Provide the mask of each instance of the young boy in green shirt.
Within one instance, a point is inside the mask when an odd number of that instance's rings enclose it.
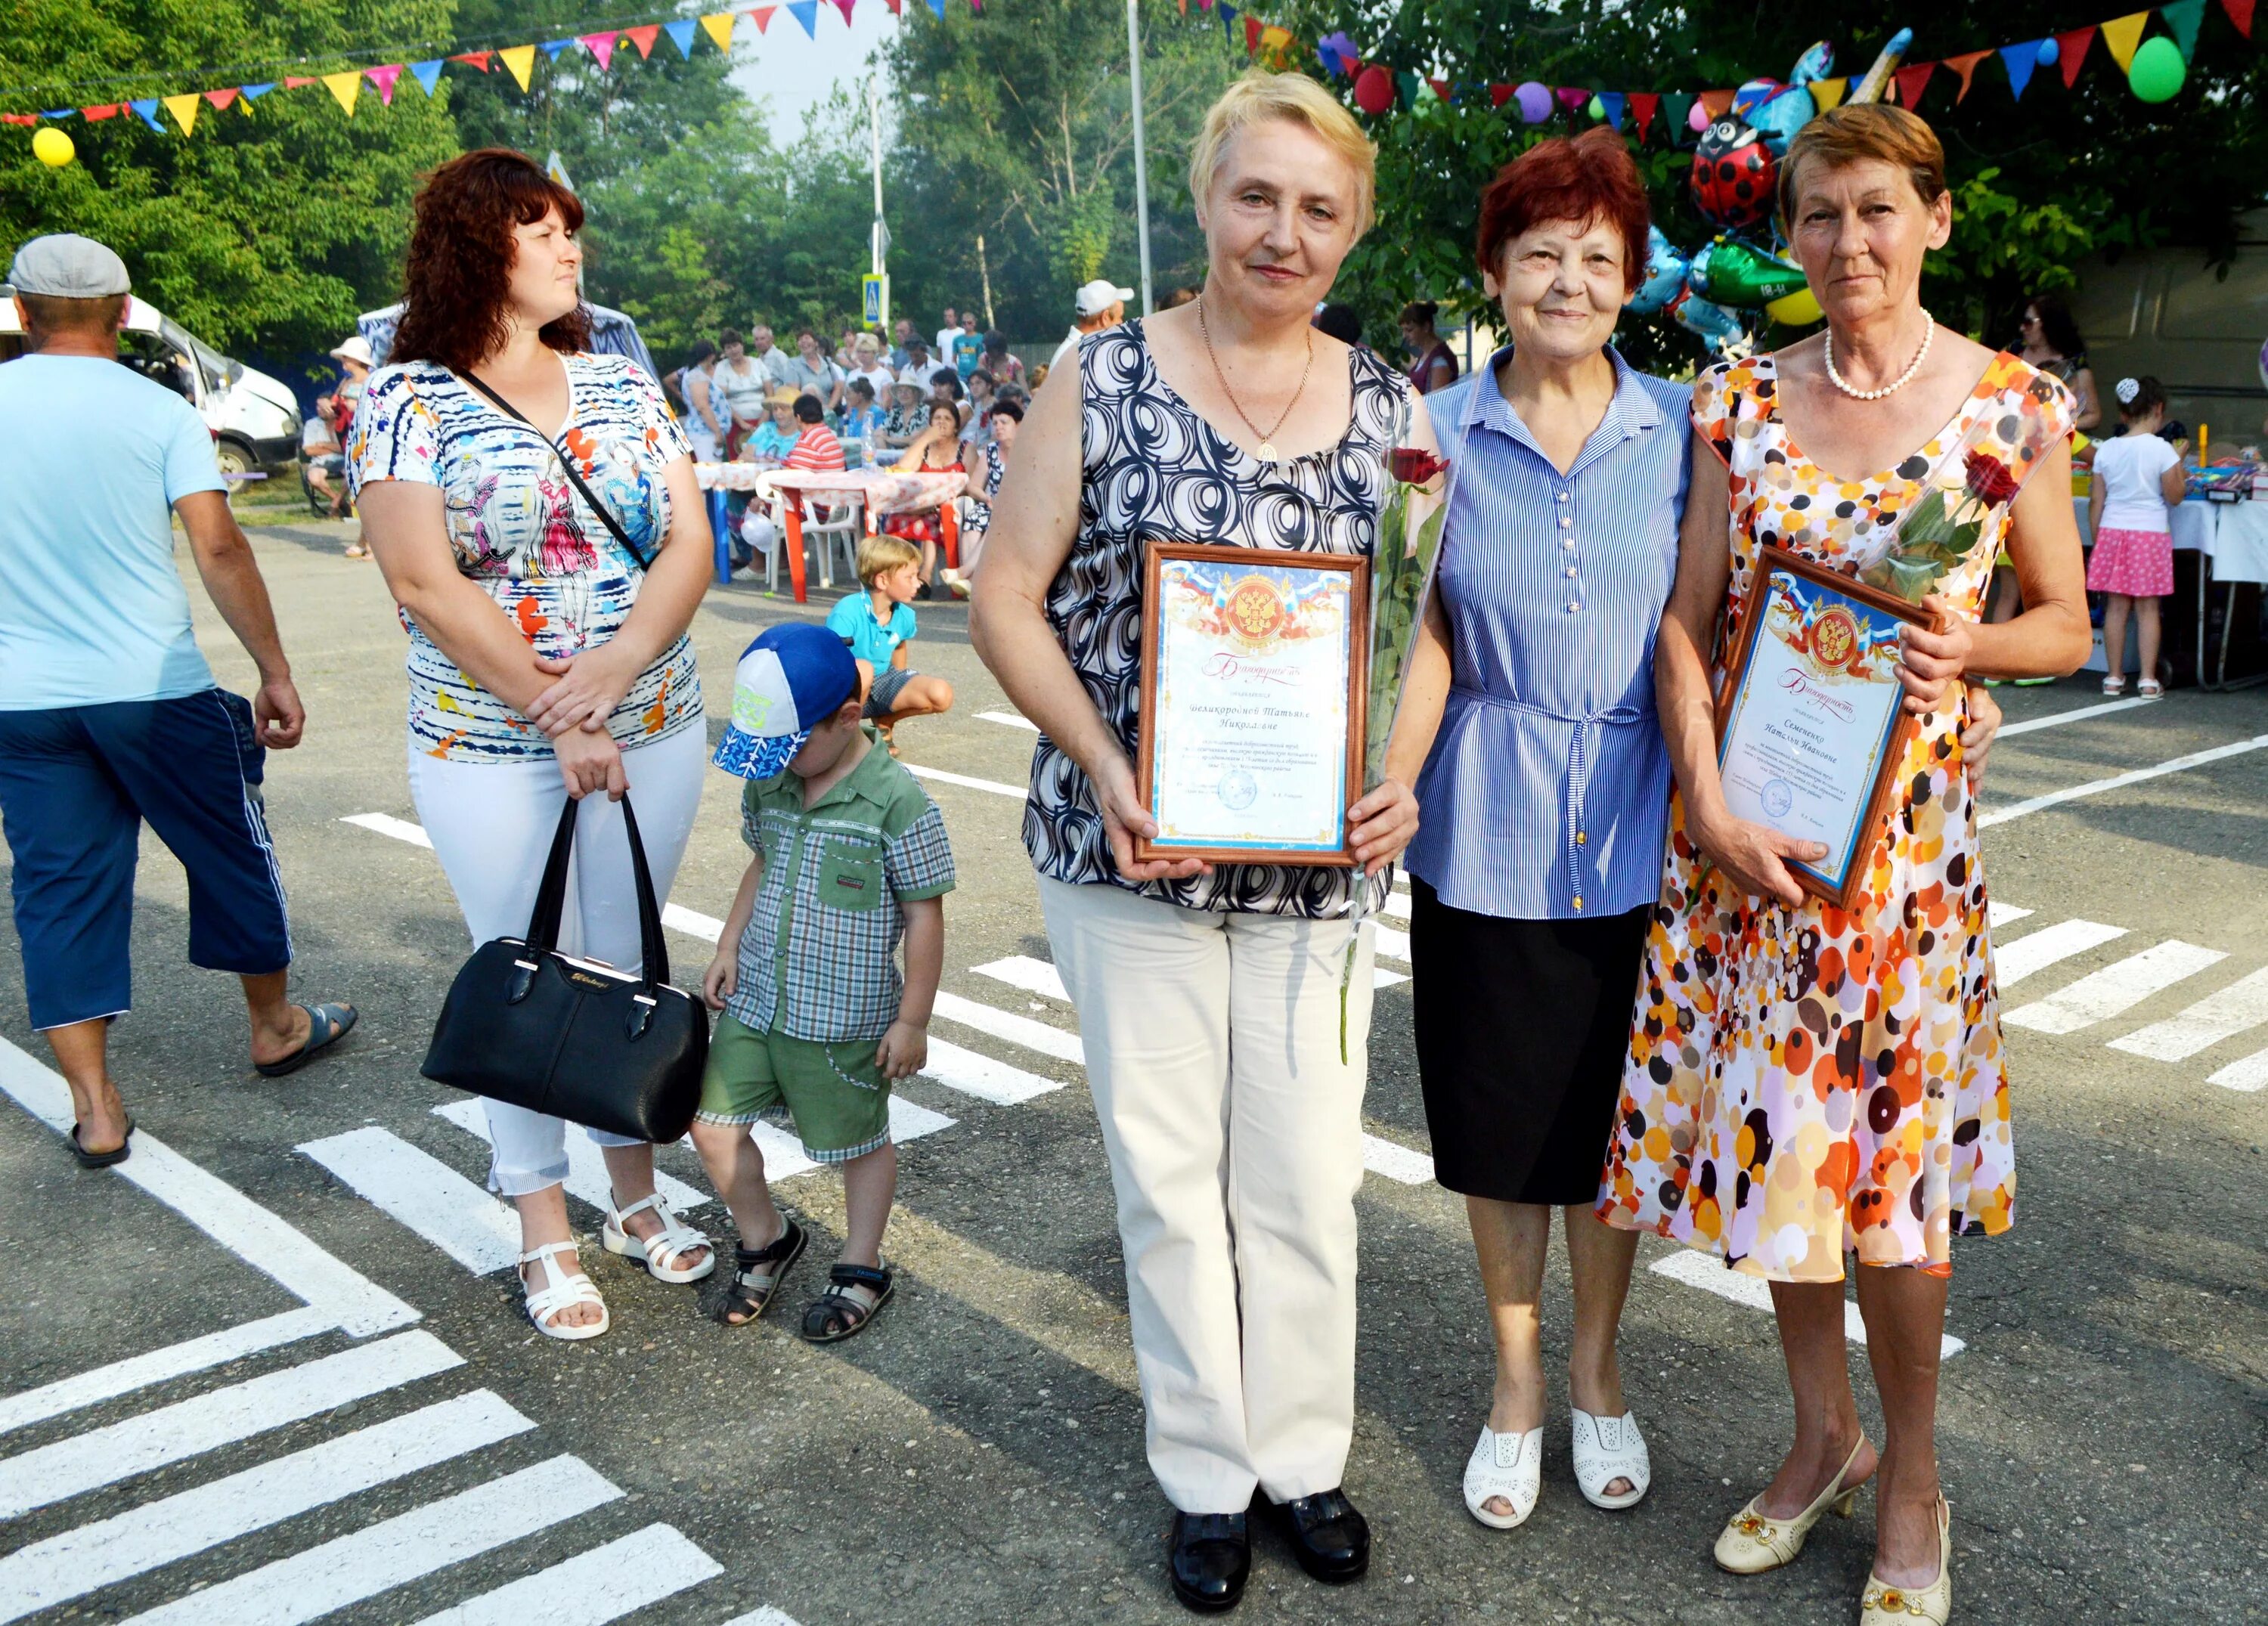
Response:
[[[743,794],[743,838],[754,850],[703,984],[707,1004],[718,1012],[692,1138],[739,1231],[735,1270],[721,1319],[740,1326],[762,1316],[808,1241],[804,1227],[775,1207],[749,1126],[784,1109],[811,1159],[843,1168],[849,1224],[829,1289],[806,1308],[801,1335],[813,1342],[833,1342],[857,1334],[891,1296],[894,1274],[880,1252],[897,1178],[888,1110],[891,1083],[921,1069],[943,957],[942,895],[954,886],[954,865],[940,810],[861,725],[861,673],[846,644],[822,627],[794,622],[765,630],[744,651],[736,676],[733,723],[713,757],[717,765],[749,781]],[[902,934],[904,976],[895,958]]]

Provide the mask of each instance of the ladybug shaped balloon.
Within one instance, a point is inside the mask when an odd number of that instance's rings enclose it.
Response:
[[[1697,205],[1704,215],[1721,226],[1736,231],[1754,225],[1768,217],[1773,207],[1778,163],[1760,131],[1739,117],[1727,116],[1714,121],[1700,138],[1691,170],[1690,188]]]

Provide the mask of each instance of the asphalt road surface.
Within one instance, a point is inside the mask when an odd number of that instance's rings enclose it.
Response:
[[[336,1056],[281,1082],[252,1074],[233,980],[186,967],[182,873],[152,839],[138,881],[136,1009],[114,1034],[114,1070],[142,1127],[136,1156],[114,1173],[81,1174],[57,1137],[69,1109],[11,976],[0,979],[0,1620],[765,1622],[1169,1622],[1182,1618],[1161,1578],[1167,1510],[1145,1469],[1107,1169],[1017,832],[1031,738],[973,656],[959,606],[924,607],[917,665],[956,684],[954,713],[900,732],[947,818],[960,865],[932,1072],[902,1090],[902,1187],[887,1249],[902,1270],[897,1299],[860,1338],[822,1350],[792,1334],[843,1223],[839,1187],[821,1172],[783,1178],[780,1194],[820,1232],[777,1321],[730,1330],[708,1319],[718,1286],[665,1287],[586,1247],[615,1316],[608,1337],[574,1346],[538,1339],[519,1314],[509,1215],[480,1190],[486,1153],[468,1102],[416,1072],[439,1001],[468,945],[448,888],[416,827],[403,776],[401,636],[375,569],[341,558],[341,527],[263,527],[257,540],[311,717],[305,747],[271,759],[267,805],[293,908],[297,997],[354,1000],[364,1020]],[[2001,694],[2014,720],[1986,786],[1989,863],[2015,1091],[2022,1196],[2012,1233],[1959,1246],[1940,1424],[1961,1615],[1970,1622],[2262,1619],[2268,1335],[2261,1207],[2268,1181],[2268,689],[2110,707],[2086,679]],[[1826,1522],[1793,1568],[1753,1580],[1719,1574],[1708,1554],[1721,1521],[1769,1475],[1788,1428],[1771,1317],[1698,1257],[1648,1240],[1624,1328],[1626,1391],[1653,1445],[1653,1491],[1631,1512],[1592,1510],[1572,1482],[1562,1388],[1549,1427],[1543,1502],[1524,1529],[1490,1533],[1463,1512],[1459,1475],[1489,1398],[1490,1349],[1460,1203],[1432,1184],[1403,984],[1380,991],[1366,1112],[1358,1427],[1346,1482],[1376,1531],[1371,1576],[1343,1590],[1312,1584],[1263,1531],[1247,1615],[1330,1622],[1849,1622],[1870,1559],[1872,1516]],[[672,952],[688,982],[743,866],[733,791],[715,777],[674,896]],[[740,647],[782,616],[824,614],[741,585],[711,593],[694,629],[718,731]],[[696,1223],[729,1230],[688,1148],[661,1154]],[[250,667],[199,598],[200,626],[222,681],[246,688]],[[1546,1341],[1562,1362],[1570,1305],[1556,1256]],[[574,1214],[594,1244],[596,1176],[578,1167]],[[1406,942],[1383,938],[1380,965],[1406,970]]]

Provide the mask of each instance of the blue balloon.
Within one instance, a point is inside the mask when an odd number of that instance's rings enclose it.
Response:
[[[1760,132],[1767,148],[1777,155],[1784,153],[1793,135],[1815,117],[1818,109],[1811,92],[1800,87],[1792,87],[1777,94],[1748,112],[1748,122]]]
[[[1657,226],[1649,226],[1647,270],[1638,288],[1626,302],[1624,308],[1636,316],[1650,316],[1665,310],[1684,288],[1688,269],[1687,261]]]
[[[2056,38],[2043,38],[2038,44],[2036,54],[2037,64],[2043,67],[2053,66],[2059,60],[2059,46]]]
[[[1676,320],[1720,351],[1746,336],[1746,325],[1736,313],[1690,293],[1675,303],[1672,311]]]

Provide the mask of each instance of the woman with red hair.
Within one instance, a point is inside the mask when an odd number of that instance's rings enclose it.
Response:
[[[1414,778],[1422,814],[1409,853],[1416,1048],[1439,1180],[1465,1196],[1498,1351],[1493,1402],[1464,1475],[1467,1506],[1482,1524],[1506,1529],[1525,1521],[1539,1497],[1547,1401],[1538,1306],[1554,1206],[1562,1208],[1576,1307],[1569,1385],[1572,1468],[1585,1497],[1606,1510],[1633,1506],[1650,1487],[1650,1455],[1620,1383],[1616,1337],[1635,1256],[1635,1234],[1603,1225],[1593,1210],[1613,1129],[1647,928],[1659,893],[1672,774],[1655,709],[1654,640],[1676,571],[1680,524],[1692,470],[1689,387],[1637,373],[1610,343],[1624,303],[1644,277],[1650,221],[1642,180],[1622,139],[1603,128],[1539,143],[1499,172],[1481,197],[1476,260],[1513,342],[1466,381],[1427,397],[1452,471],[1440,554],[1388,759],[1388,777]]]
[[[654,888],[667,896],[699,799],[706,742],[699,680],[686,630],[706,585],[710,545],[688,443],[652,379],[628,359],[592,354],[579,291],[581,204],[522,154],[496,148],[459,156],[437,170],[417,198],[407,264],[407,305],[387,366],[371,377],[355,425],[350,462],[364,531],[409,630],[410,792],[477,944],[527,931],[545,852],[566,798],[579,800],[573,886],[559,946],[635,972],[641,959],[637,895],[621,803],[632,784]],[[608,1329],[608,1310],[578,1263],[561,1186],[568,1169],[563,1120],[490,1100],[491,1188],[519,1205],[529,1319],[547,1336],[584,1340]],[[652,1145],[592,1130],[608,1165],[614,1200],[601,1238],[608,1250],[638,1257],[659,1281],[691,1283],[714,1269],[707,1238],[676,1220],[655,1189]]]

